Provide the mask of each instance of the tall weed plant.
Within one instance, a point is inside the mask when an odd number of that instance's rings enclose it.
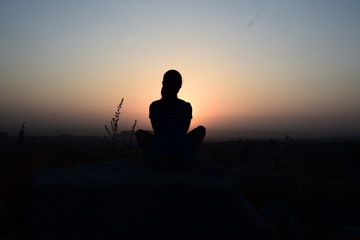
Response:
[[[131,130],[130,141],[129,145],[126,144],[125,134],[123,134],[123,138],[122,141],[120,140],[121,132],[119,129],[119,125],[118,124],[120,117],[121,110],[124,100],[124,98],[122,98],[115,112],[114,116],[110,122],[110,126],[109,128],[106,124],[105,127],[107,134],[107,136],[105,136],[105,139],[108,143],[112,157],[123,154],[126,148],[126,146],[131,146],[128,148],[131,148],[133,144],[132,142],[135,131],[137,120],[136,119],[134,123]]]

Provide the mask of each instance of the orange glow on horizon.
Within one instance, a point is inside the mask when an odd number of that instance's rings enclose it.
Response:
[[[209,129],[272,129],[286,131],[293,129],[315,129],[323,127],[329,130],[338,129],[358,135],[360,130],[359,59],[360,47],[359,43],[360,29],[356,23],[360,21],[358,11],[360,2],[344,3],[340,1],[330,1],[325,9],[322,3],[311,3],[304,1],[280,1],[276,3],[264,1],[253,3],[245,1],[211,1],[205,4],[201,1],[162,1],[150,4],[145,1],[111,1],[101,5],[76,1],[69,3],[57,1],[37,1],[31,4],[12,1],[1,1],[0,14],[3,38],[0,42],[0,130],[16,135],[19,123],[26,121],[27,127],[26,134],[56,134],[57,129],[75,134],[104,135],[104,125],[109,123],[121,99],[125,98],[120,117],[121,130],[129,130],[136,118],[138,122],[137,128],[151,129],[148,113],[151,102],[159,99],[163,74],[170,69],[177,69],[183,77],[183,85],[177,97],[191,103],[193,110],[191,129],[201,124]]]

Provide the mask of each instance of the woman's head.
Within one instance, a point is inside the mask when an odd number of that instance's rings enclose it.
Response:
[[[182,77],[180,73],[178,71],[174,70],[169,70],[164,74],[162,84],[162,88],[161,93],[163,98],[176,98],[179,91],[182,85]]]

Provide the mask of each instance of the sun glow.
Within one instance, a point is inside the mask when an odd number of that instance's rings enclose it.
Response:
[[[3,38],[0,44],[0,130],[17,135],[19,124],[24,121],[28,123],[27,134],[57,134],[55,128],[75,134],[103,135],[103,125],[110,121],[121,98],[125,99],[120,118],[121,127],[126,130],[130,129],[135,119],[139,121],[136,128],[151,129],[148,113],[150,103],[160,98],[162,76],[169,69],[177,69],[183,75],[183,86],[178,96],[193,105],[193,116],[191,128],[202,125],[208,128],[210,136],[217,129],[269,129],[315,129],[315,122],[327,129],[343,129],[354,134],[360,132],[359,89],[359,43],[360,31],[356,23],[360,21],[358,11],[359,3],[330,2],[325,9],[320,3],[311,3],[311,7],[304,1],[276,4],[263,1],[250,4],[243,1],[211,1],[205,5],[202,1],[159,1],[150,5],[147,1],[134,2],[110,1],[100,6],[77,1],[71,4],[46,1],[31,4],[6,2],[0,2],[0,26]]]

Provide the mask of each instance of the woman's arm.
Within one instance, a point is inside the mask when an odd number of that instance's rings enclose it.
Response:
[[[191,121],[190,117],[189,119],[187,119],[184,126],[185,126],[185,133],[186,135],[188,131],[190,126]]]
[[[158,128],[154,120],[152,119],[151,118],[151,123],[154,133],[154,135],[157,135],[157,130]]]

